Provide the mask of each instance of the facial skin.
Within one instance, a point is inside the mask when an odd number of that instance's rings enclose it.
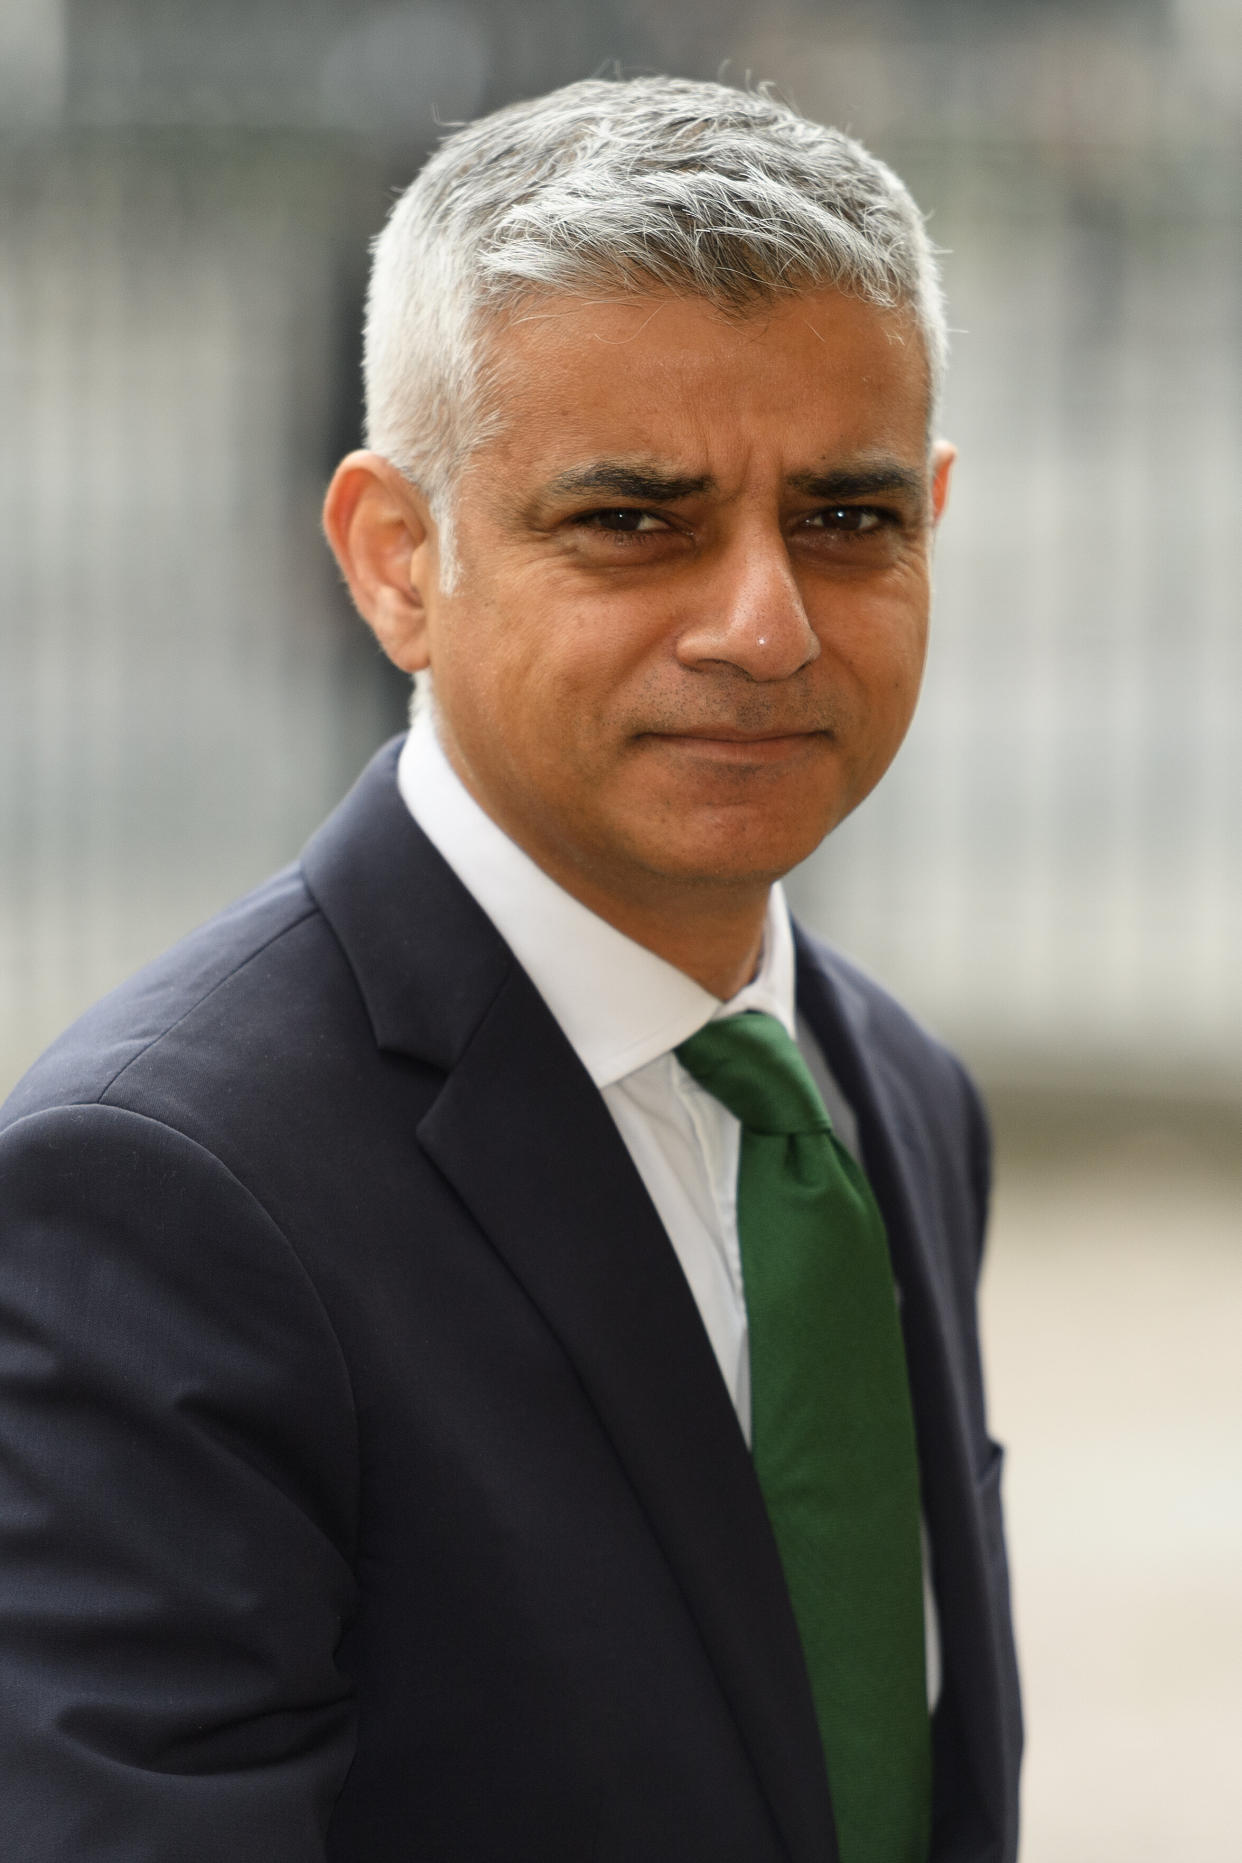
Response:
[[[493,341],[501,429],[469,458],[453,507],[458,576],[447,591],[438,572],[436,528],[422,495],[377,454],[354,453],[337,469],[324,523],[358,605],[393,661],[407,670],[433,668],[440,739],[459,776],[482,806],[553,878],[599,914],[727,998],[754,970],[770,883],[802,859],[869,793],[894,756],[914,711],[926,646],[931,532],[946,498],[953,449],[927,443],[927,365],[912,319],[830,291],[786,300],[738,322],[698,300],[663,295],[603,303],[553,296],[529,304]]]

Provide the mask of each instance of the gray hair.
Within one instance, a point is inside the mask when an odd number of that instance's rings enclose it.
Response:
[[[587,80],[491,114],[451,134],[398,201],[374,248],[365,342],[367,441],[423,489],[443,530],[455,478],[467,456],[496,425],[487,403],[486,336],[494,320],[533,294],[673,292],[705,298],[726,314],[740,315],[768,301],[827,286],[913,315],[925,345],[932,405],[943,375],[948,339],[934,253],[915,202],[897,176],[850,137],[805,119],[764,90],[741,91],[717,84],[649,76],[629,81]]]

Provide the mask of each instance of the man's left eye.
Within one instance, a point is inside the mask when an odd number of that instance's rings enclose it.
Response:
[[[889,520],[889,514],[874,507],[862,506],[840,506],[824,508],[808,515],[804,522],[815,528],[854,533],[869,533],[879,529]]]

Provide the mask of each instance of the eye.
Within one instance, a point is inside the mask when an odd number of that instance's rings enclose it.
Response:
[[[797,519],[788,534],[790,547],[798,550],[807,561],[833,573],[885,571],[901,559],[911,540],[912,520],[902,509],[879,505],[844,503],[813,508]]]
[[[577,527],[590,528],[621,534],[635,534],[667,528],[664,521],[651,512],[639,508],[627,507],[613,507],[582,513],[573,520]]]
[[[609,505],[567,514],[556,527],[562,545],[573,559],[592,571],[623,567],[628,571],[656,569],[683,554],[693,543],[684,523],[641,506]]]
[[[843,505],[825,508],[808,514],[803,523],[809,528],[856,534],[868,534],[898,521],[895,513],[871,506]]]

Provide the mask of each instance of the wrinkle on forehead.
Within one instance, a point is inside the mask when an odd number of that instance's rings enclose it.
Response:
[[[554,497],[583,493],[671,503],[714,489],[707,482],[724,461],[703,456],[696,439],[739,437],[746,420],[785,408],[802,435],[785,483],[800,493],[830,472],[887,467],[895,454],[901,468],[923,468],[930,439],[925,381],[919,347],[905,342],[908,316],[835,291],[774,301],[744,318],[721,315],[709,301],[667,295],[656,298],[545,296],[494,320],[487,345],[488,439],[522,446],[505,471],[544,462],[545,494]],[[827,429],[819,446],[801,415],[822,395],[829,415],[839,409],[851,418],[837,449]],[[909,497],[909,487],[888,473],[874,491]],[[843,483],[822,488],[823,497],[867,496],[871,486],[850,491]],[[613,435],[591,420],[596,409],[613,424]]]

